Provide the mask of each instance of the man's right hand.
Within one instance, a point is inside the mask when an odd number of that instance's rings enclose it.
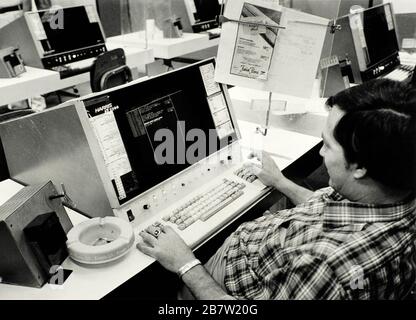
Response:
[[[263,151],[253,151],[248,156],[250,159],[255,158],[262,164],[260,165],[254,163],[246,164],[247,168],[252,174],[256,175],[261,182],[265,185],[274,187],[278,189],[280,184],[286,179],[272,158],[267,152]]]

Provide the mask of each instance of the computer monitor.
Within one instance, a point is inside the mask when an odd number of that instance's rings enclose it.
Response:
[[[0,30],[0,45],[7,45],[19,48],[26,65],[49,69],[89,58],[93,58],[106,51],[105,40],[105,36],[95,7],[91,5],[84,6],[63,7],[55,7],[45,10],[33,11],[25,12],[23,16],[14,21]]]
[[[326,44],[331,48],[324,53],[323,58],[328,58],[332,60],[335,56],[340,63],[327,68],[322,69],[322,82],[321,87],[322,89],[321,96],[328,97],[350,86],[350,82],[358,84],[387,74],[396,68],[400,63],[395,20],[392,8],[390,3],[364,9],[353,14],[345,15],[336,19],[335,24],[340,27],[332,33],[328,33]],[[352,69],[345,73],[341,70],[343,63],[347,63]],[[352,76],[345,77],[345,74],[352,74]]]
[[[215,60],[213,58],[142,81],[137,80],[122,86],[70,101],[64,105],[18,120],[19,124],[10,122],[0,125],[7,161],[10,166],[10,173],[13,178],[27,184],[33,184],[47,176],[57,183],[64,183],[72,200],[77,204],[77,209],[90,216],[114,215],[113,210],[125,218],[130,203],[140,201],[140,211],[147,202],[139,200],[138,196],[155,187],[160,188],[160,184],[175,176],[181,176],[185,169],[188,173],[214,158],[225,155],[226,162],[239,137],[238,127],[233,114],[226,86],[214,81]],[[188,192],[200,185],[198,181],[189,182],[185,179],[182,183],[165,186],[165,198],[176,192]],[[209,174],[219,174],[211,167],[204,168],[206,183]],[[28,156],[21,156],[22,148]],[[173,203],[178,199],[172,198]]]
[[[378,77],[387,73],[394,69],[400,62],[398,53],[399,47],[394,14],[390,3],[380,5],[349,15],[349,20],[355,49],[362,80],[365,81]]]
[[[47,10],[27,13],[30,25],[37,31],[33,31],[38,35],[38,41],[41,47],[40,49],[43,54],[43,59],[45,67],[47,67],[65,62],[75,61],[96,56],[100,53],[105,51],[105,38],[100,25],[98,16],[93,6],[79,6],[75,7],[70,7],[53,10]]]
[[[104,152],[115,143],[119,143],[117,152],[123,153],[118,164],[126,169],[115,176],[112,183],[120,204],[130,200],[195,163],[235,141],[237,137],[234,123],[231,116],[224,89],[213,81],[215,64],[215,60],[209,60],[176,72],[84,100],[89,118]],[[108,132],[100,132],[100,127],[104,122]],[[111,141],[107,140],[109,132],[111,132]],[[111,164],[106,168],[111,172]]]
[[[221,9],[222,0],[185,0],[185,4],[187,12],[193,32],[198,33],[203,31],[207,31],[211,29],[217,28],[219,26],[217,18],[220,15]]]

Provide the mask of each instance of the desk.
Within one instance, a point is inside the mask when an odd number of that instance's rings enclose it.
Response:
[[[6,79],[2,78],[0,80],[0,105],[6,105],[10,103],[36,96],[43,93],[47,93],[52,91],[60,80],[59,73],[54,71],[43,69],[34,68],[26,66],[26,72],[15,78]]]
[[[270,119],[270,127],[279,128],[317,137],[320,137],[328,113],[325,106],[326,98],[319,98],[319,82],[315,81],[314,87],[312,93],[312,97],[308,99],[273,93],[272,100],[286,101],[286,111],[279,111],[271,110]],[[265,125],[266,114],[268,98],[269,93],[262,91],[247,88],[237,87],[233,87],[228,90],[232,101],[234,110],[238,119],[254,122],[260,125]],[[264,102],[264,105],[258,106],[252,106],[252,100],[260,100]]]
[[[89,72],[83,73],[69,78],[61,79],[59,73],[55,71],[30,67],[26,67],[27,71],[16,78],[0,79],[0,105],[6,105],[10,103],[30,98],[39,95],[45,94],[90,81],[90,76]],[[154,61],[153,51],[150,49],[142,49],[133,47],[123,46],[126,56],[126,63],[131,68],[138,68]],[[107,45],[108,50],[114,49],[121,46],[116,46],[112,44]]]
[[[13,299],[100,299],[130,279],[153,263],[153,259],[133,248],[124,257],[119,260],[104,266],[85,267],[78,264],[68,258],[63,264],[63,268],[73,270],[73,272],[62,287],[58,288],[47,284],[40,289],[3,284],[0,284],[0,300]],[[285,130],[271,128],[269,137],[262,140],[266,148],[273,153],[273,157],[281,169],[285,169],[319,144],[322,139]],[[250,147],[253,140],[263,139],[255,132],[256,124],[243,121],[239,121],[242,137],[242,145]],[[9,179],[0,183],[0,204],[3,203],[22,187]],[[72,211],[67,209],[68,214],[74,225],[86,218]],[[136,235],[138,230],[134,230]]]
[[[218,46],[219,42],[219,38],[215,38],[210,40],[208,34],[183,33],[182,38],[168,38],[149,40],[147,44],[149,48],[153,49],[155,58],[167,59],[171,59],[208,48]],[[127,34],[107,38],[107,43],[114,45],[124,45],[133,46],[139,48],[146,48],[145,34],[144,31],[140,31]]]

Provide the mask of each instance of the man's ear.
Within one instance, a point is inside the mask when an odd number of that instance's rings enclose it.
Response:
[[[356,179],[361,179],[365,177],[367,173],[367,169],[363,167],[359,167],[357,166],[354,170],[353,177]]]

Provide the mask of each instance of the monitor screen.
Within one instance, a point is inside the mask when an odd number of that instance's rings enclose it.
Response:
[[[192,27],[194,32],[198,32],[207,30],[212,29],[218,27],[217,15],[219,17],[221,10],[221,6],[222,0],[185,0],[186,7],[190,21]]]
[[[36,33],[45,55],[57,54],[74,50],[81,48],[85,48],[105,43],[105,39],[100,27],[98,16],[93,6],[77,6],[57,9],[53,9],[36,12],[30,15],[33,24],[36,25]]]
[[[88,98],[85,103],[90,122],[101,149],[112,183],[120,204],[124,203],[228,145],[238,139],[231,112],[225,94],[225,89],[214,81],[215,59],[210,59],[199,63],[153,78]]]
[[[382,61],[398,53],[399,49],[393,16],[390,4],[386,4],[368,9],[362,13],[362,18],[363,30],[367,52],[365,59],[367,67],[369,67]]]

